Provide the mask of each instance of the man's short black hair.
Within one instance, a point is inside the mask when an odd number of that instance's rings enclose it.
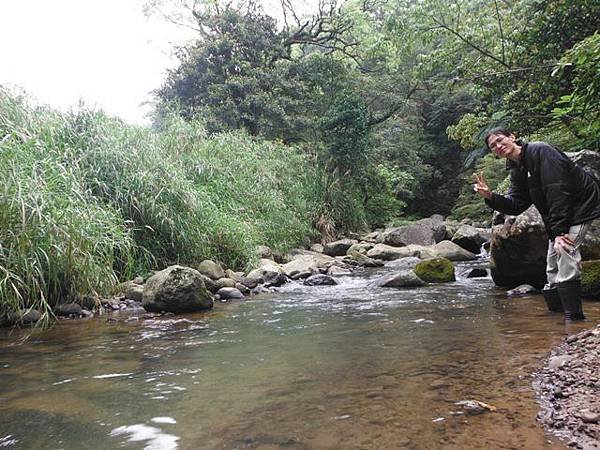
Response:
[[[488,140],[491,135],[510,136],[514,134],[514,133],[507,128],[502,126],[498,126],[493,128],[486,131],[484,138],[485,143],[488,149],[490,149],[488,144]]]

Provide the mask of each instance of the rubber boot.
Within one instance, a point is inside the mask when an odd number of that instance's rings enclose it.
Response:
[[[542,290],[543,296],[549,311],[554,312],[564,312],[563,306],[557,288],[552,288],[550,289],[546,289]]]
[[[558,286],[558,293],[564,310],[565,320],[566,324],[572,321],[586,320],[583,313],[581,297],[581,284],[580,280],[561,283]]]

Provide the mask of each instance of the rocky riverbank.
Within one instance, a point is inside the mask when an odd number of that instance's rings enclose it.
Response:
[[[600,450],[600,324],[593,328],[567,337],[564,343],[553,350],[544,367],[534,376],[534,387],[542,409],[537,417],[549,431],[566,441],[571,447],[589,450]]]

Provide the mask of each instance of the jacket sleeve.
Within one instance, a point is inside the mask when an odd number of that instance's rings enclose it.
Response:
[[[515,171],[511,171],[511,184],[506,195],[502,195],[494,192],[489,200],[485,199],[485,203],[493,209],[508,215],[518,215],[527,209],[532,203],[529,194],[526,178],[522,174]]]
[[[548,207],[548,234],[551,239],[568,232],[573,220],[573,194],[571,186],[571,170],[574,164],[564,155],[549,145],[540,152],[540,174],[541,182]]]

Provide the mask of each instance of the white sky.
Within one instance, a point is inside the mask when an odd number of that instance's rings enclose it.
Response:
[[[99,108],[130,123],[145,124],[150,122],[146,116],[152,108],[142,103],[152,100],[151,91],[160,87],[165,79],[167,68],[175,68],[178,62],[172,55],[173,46],[195,37],[193,30],[172,25],[157,15],[149,19],[143,14],[142,6],[145,0],[0,0],[0,85],[15,85],[24,89],[38,102],[65,111],[83,101],[87,106]],[[314,0],[294,0],[295,7],[305,11]],[[263,0],[266,9],[272,11],[277,0]]]
[[[142,12],[142,0],[0,0],[0,83],[21,86],[39,102],[66,111],[82,99],[86,105],[100,108],[109,114],[118,116],[130,123],[149,123],[145,115],[151,108],[141,103],[151,100],[150,92],[162,84],[167,68],[176,66],[176,59],[171,57],[173,45],[194,37],[191,32],[168,23],[158,17],[147,19]]]

